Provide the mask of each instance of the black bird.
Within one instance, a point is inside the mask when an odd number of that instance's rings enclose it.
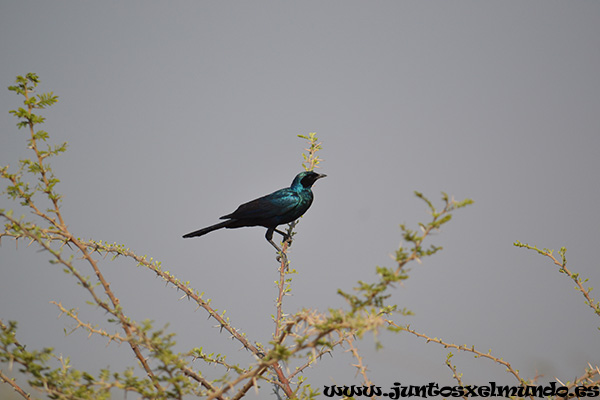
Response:
[[[313,202],[312,186],[317,180],[326,176],[312,171],[303,171],[296,176],[289,188],[284,188],[270,194],[240,205],[233,213],[220,217],[226,221],[183,235],[183,238],[201,236],[218,229],[225,228],[229,229],[242,227],[261,226],[268,228],[265,237],[279,252],[279,248],[272,240],[273,232],[277,232],[287,239],[287,234],[277,229],[277,226],[295,221],[307,211]]]

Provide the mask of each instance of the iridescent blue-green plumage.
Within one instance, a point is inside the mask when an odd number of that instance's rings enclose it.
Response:
[[[285,188],[241,205],[233,212],[222,217],[225,221],[187,234],[182,237],[186,238],[200,236],[221,228],[234,228],[256,226],[262,226],[267,228],[266,239],[276,247],[272,241],[273,232],[277,232],[286,237],[284,233],[275,228],[279,225],[290,223],[301,217],[309,208],[313,201],[312,185],[319,179],[327,176],[311,171],[304,171],[297,175],[289,188]]]

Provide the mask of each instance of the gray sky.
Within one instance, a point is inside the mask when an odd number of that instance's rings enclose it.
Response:
[[[213,223],[239,204],[288,185],[301,168],[303,142],[295,135],[316,131],[323,143],[321,171],[329,176],[314,186],[315,202],[301,223],[289,257],[297,270],[286,312],[310,306],[322,310],[343,305],[336,289],[350,289],[357,280],[373,280],[375,265],[394,266],[390,258],[400,242],[399,223],[415,224],[428,218],[426,207],[411,194],[419,189],[439,205],[440,192],[474,199],[476,204],[455,214],[455,218],[433,241],[446,249],[412,269],[410,279],[393,291],[392,300],[417,314],[401,320],[421,332],[459,344],[467,343],[506,359],[526,377],[544,374],[540,381],[569,380],[582,374],[587,363],[599,363],[597,319],[568,279],[549,260],[511,245],[516,240],[556,249],[566,245],[569,267],[598,287],[599,189],[597,173],[600,169],[600,3],[593,1],[385,1],[219,2],[195,1],[67,2],[4,1],[0,5],[0,86],[7,88],[16,76],[35,71],[43,81],[39,91],[53,90],[60,102],[44,114],[54,142],[69,141],[69,151],[54,163],[68,223],[75,235],[119,243],[162,261],[165,268],[197,288],[254,341],[267,343],[272,332],[277,264],[261,228],[220,231],[192,240],[183,240],[180,235]],[[72,359],[74,367],[91,370],[132,362],[133,354],[80,332],[65,339],[62,328],[72,325],[49,300],[80,308],[82,316],[102,322],[106,317],[85,304],[85,294],[42,253],[3,241],[1,250],[0,318],[20,320],[20,339],[33,348],[51,346]],[[102,264],[130,316],[170,324],[181,351],[197,346],[228,354],[229,359],[247,363],[250,357],[215,328],[205,315],[145,270],[125,261]],[[376,351],[371,336],[360,342],[374,384],[387,387],[397,380],[405,384],[454,383],[444,361],[449,351],[406,334],[381,336],[384,351]],[[4,89],[0,93],[0,163],[13,165],[26,154],[24,137],[6,111],[18,107],[22,99]],[[315,386],[359,383],[348,355],[340,351],[306,374]],[[502,367],[465,355],[454,357],[466,383],[513,382]]]

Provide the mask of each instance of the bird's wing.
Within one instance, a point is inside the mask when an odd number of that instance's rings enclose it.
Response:
[[[300,198],[298,194],[289,189],[282,189],[273,193],[251,201],[241,205],[232,213],[221,217],[221,219],[253,219],[257,218],[266,219],[278,216],[284,215],[297,207],[300,202]]]

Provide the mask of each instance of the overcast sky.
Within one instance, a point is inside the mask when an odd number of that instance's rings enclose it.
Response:
[[[566,246],[570,269],[590,279],[589,286],[600,285],[597,251],[600,231],[598,172],[600,168],[600,3],[596,1],[308,1],[285,2],[139,1],[118,2],[34,1],[0,1],[0,87],[7,88],[16,76],[35,71],[43,81],[39,91],[55,91],[60,103],[45,112],[47,129],[55,143],[69,141],[69,151],[54,162],[67,223],[76,236],[120,243],[163,262],[163,267],[202,292],[253,341],[268,343],[272,333],[277,274],[275,255],[261,227],[218,231],[201,238],[182,240],[181,234],[209,225],[244,202],[289,185],[300,169],[304,144],[296,135],[316,132],[323,143],[321,171],[329,176],[315,184],[313,206],[299,224],[289,259],[298,272],[285,308],[289,314],[307,306],[321,310],[344,305],[336,289],[349,290],[357,280],[373,280],[376,265],[394,266],[391,257],[401,240],[398,224],[428,221],[427,209],[412,193],[418,189],[440,205],[440,192],[476,200],[474,205],[456,213],[454,220],[432,238],[444,251],[412,267],[410,280],[393,290],[391,300],[416,313],[398,321],[430,336],[492,352],[510,362],[526,379],[542,374],[540,381],[570,380],[583,374],[585,365],[599,363],[598,320],[569,280],[547,259],[511,245],[516,240],[555,249]],[[72,360],[75,367],[95,372],[109,364],[117,370],[134,359],[126,347],[106,347],[103,340],[78,332],[65,339],[63,329],[72,325],[49,300],[80,308],[82,316],[101,322],[107,317],[85,304],[86,294],[41,252],[3,240],[0,252],[0,319],[20,321],[19,337],[32,348],[51,346]],[[150,272],[127,261],[108,262],[101,263],[130,317],[170,324],[181,352],[197,345],[245,364],[253,359],[199,311]],[[377,351],[370,335],[359,343],[374,383],[386,387],[397,381],[407,384],[454,383],[444,362],[449,351],[407,334],[383,334],[384,350]],[[24,131],[18,131],[8,111],[19,106],[22,99],[4,89],[0,93],[0,164],[14,166],[27,154]],[[360,383],[348,355],[339,350],[306,374],[315,386]],[[464,354],[454,359],[465,383],[514,382],[499,365]],[[274,399],[267,384],[260,396]],[[1,198],[1,207],[19,208]],[[223,373],[209,366],[207,375]]]

